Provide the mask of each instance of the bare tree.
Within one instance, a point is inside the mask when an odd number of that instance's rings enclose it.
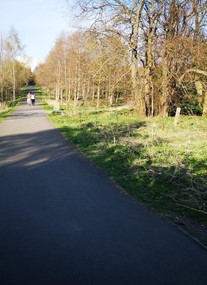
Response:
[[[19,53],[22,49],[20,41],[17,33],[14,28],[11,28],[8,39],[6,44],[10,61],[11,61],[11,66],[12,66],[11,70],[13,89],[13,101],[15,101],[16,97],[16,68],[15,64],[16,62],[16,58]]]
[[[140,115],[145,115],[145,109],[144,96],[140,91],[139,80],[139,67],[138,69],[139,55],[138,50],[140,38],[140,26],[141,18],[143,11],[145,0],[133,1],[109,0],[91,1],[80,0],[76,2],[79,8],[79,16],[92,22],[91,30],[96,32],[99,35],[108,34],[115,34],[122,38],[123,42],[126,44],[129,49],[131,56],[131,72],[132,90],[132,94],[137,103],[137,110]]]
[[[129,68],[128,59],[128,52],[118,36],[108,37],[102,37],[102,39],[98,39],[91,33],[74,33],[63,38],[62,36],[57,40],[54,47],[49,54],[45,64],[41,65],[36,75],[38,83],[46,86],[56,94],[56,101],[64,95],[67,102],[72,99],[74,105],[80,104],[84,104],[89,100],[95,102],[98,107],[102,101],[113,103],[127,90],[123,91],[126,87],[123,88],[123,82],[127,80],[128,81]]]
[[[29,78],[32,78],[32,71],[17,60],[17,55],[22,52],[22,48],[17,32],[12,27],[8,35],[3,37],[1,34],[0,41],[0,100],[5,101],[16,100],[16,93],[22,86],[28,82]]]
[[[146,115],[148,116],[152,116],[156,114],[155,109],[155,100],[156,100],[155,96],[156,90],[154,84],[154,79],[156,71],[156,63],[158,55],[157,47],[158,37],[158,31],[160,27],[160,23],[159,23],[163,10],[164,5],[166,0],[159,1],[153,0],[151,1],[145,1],[144,10],[141,20],[141,32],[143,36],[142,43],[140,47],[141,61],[143,65],[144,69],[143,73],[144,75],[144,87],[143,89],[145,101]]]
[[[160,27],[161,31],[160,38],[162,69],[162,90],[160,98],[160,113],[165,117],[168,113],[170,104],[173,104],[176,94],[177,84],[179,76],[188,69],[195,64],[194,49],[197,49],[199,41],[202,41],[201,35],[203,34],[203,24],[206,19],[206,11],[205,14],[202,5],[207,1],[182,0],[184,1],[176,0],[166,1],[163,10]]]

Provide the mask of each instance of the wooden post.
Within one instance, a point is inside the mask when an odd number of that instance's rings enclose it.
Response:
[[[54,110],[55,112],[59,112],[60,110],[60,106],[59,102],[55,101],[54,100],[53,107],[54,105]]]
[[[174,126],[176,126],[178,122],[180,116],[181,108],[178,107],[176,110],[175,118],[174,122]]]

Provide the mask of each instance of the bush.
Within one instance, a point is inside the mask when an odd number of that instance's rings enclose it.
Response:
[[[195,98],[193,99],[192,99],[188,101],[187,100],[182,102],[180,105],[181,109],[181,114],[184,115],[195,115],[199,116],[202,115],[202,109],[200,105],[199,104],[198,100]]]

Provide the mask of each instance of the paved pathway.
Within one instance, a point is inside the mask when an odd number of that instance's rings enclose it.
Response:
[[[122,192],[98,169],[91,163],[77,152],[70,144],[65,141],[49,121],[39,104],[32,106],[27,106],[25,102],[5,121],[0,124],[0,285],[125,285],[138,284],[142,285],[193,284],[207,284],[207,251],[172,225],[162,220],[159,216],[148,211]]]

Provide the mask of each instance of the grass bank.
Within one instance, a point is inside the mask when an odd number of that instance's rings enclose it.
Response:
[[[0,122],[2,121],[11,114],[14,110],[19,104],[22,99],[17,99],[19,100],[8,102],[0,103]]]
[[[22,101],[25,96],[26,98],[27,87],[25,86],[26,87],[22,87],[20,91],[16,96],[16,100],[14,101],[12,101],[0,102],[0,122],[2,121],[11,114],[14,110]]]
[[[16,100],[14,101],[10,101],[0,102],[0,122],[2,121],[12,113],[15,109],[22,101],[25,98],[28,91],[28,86],[24,86],[24,88],[23,86],[17,95],[16,93]]]
[[[121,186],[137,199],[143,202],[150,207],[157,210],[173,219],[177,224],[182,224],[185,218],[189,218],[198,223],[203,227],[207,226],[207,117],[181,117],[176,127],[174,125],[174,118],[158,118],[142,119],[138,118],[134,110],[115,110],[104,108],[94,108],[72,107],[57,113],[51,113],[49,117],[67,139],[74,144],[99,166]]]

